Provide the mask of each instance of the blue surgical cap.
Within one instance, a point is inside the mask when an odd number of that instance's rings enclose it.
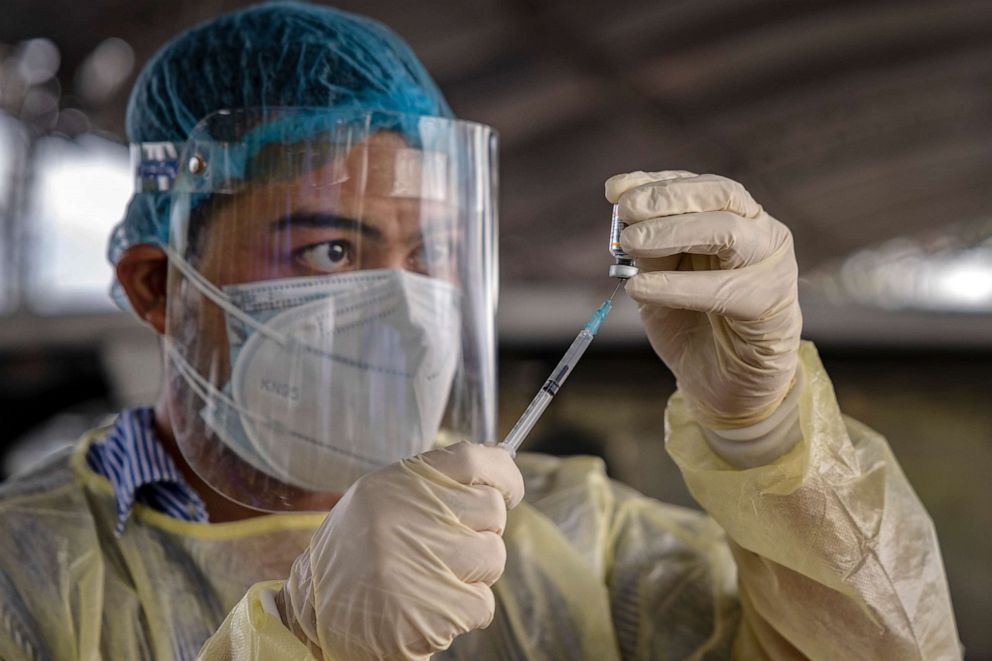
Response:
[[[287,2],[261,5],[227,14],[191,29],[170,41],[147,63],[134,85],[127,109],[126,130],[129,142],[183,142],[200,119],[224,109],[304,106],[351,110],[363,109],[446,117],[453,116],[442,94],[407,44],[387,27],[371,19],[323,6]],[[124,250],[138,243],[169,244],[170,192],[137,192],[131,198],[125,216],[112,233],[108,247],[108,258],[115,264]],[[111,292],[118,305],[128,306],[117,282]]]

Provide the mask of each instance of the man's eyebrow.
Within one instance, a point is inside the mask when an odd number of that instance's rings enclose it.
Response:
[[[370,238],[382,239],[383,235],[381,231],[377,228],[352,218],[327,212],[298,211],[287,215],[272,223],[271,230],[276,231],[296,226],[301,227],[342,229],[356,231]]]

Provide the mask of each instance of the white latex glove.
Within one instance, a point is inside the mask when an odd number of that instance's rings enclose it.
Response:
[[[633,256],[641,272],[626,283],[626,293],[640,304],[640,315],[652,347],[675,375],[697,421],[707,429],[722,430],[753,426],[769,418],[788,394],[796,372],[802,320],[797,298],[797,269],[790,230],[766,213],[739,183],[711,174],[698,175],[683,171],[621,173],[606,181],[606,198],[619,206],[620,218],[629,224],[620,237],[623,249]]]
[[[284,623],[309,645],[316,657],[336,661],[374,659],[423,659],[448,647],[456,636],[489,625],[494,615],[495,603],[491,587],[503,572],[506,556],[502,535],[507,511],[522,500],[524,489],[521,473],[504,449],[464,442],[406,459],[362,477],[344,495],[315,534],[308,549],[295,562],[279,598]]]

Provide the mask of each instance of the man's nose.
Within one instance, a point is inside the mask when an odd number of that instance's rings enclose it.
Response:
[[[369,257],[366,264],[363,264],[363,268],[370,269],[402,269],[409,268],[408,259],[408,252],[404,249],[396,249],[377,251],[377,254]]]

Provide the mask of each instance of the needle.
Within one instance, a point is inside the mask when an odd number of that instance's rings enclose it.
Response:
[[[613,300],[615,296],[622,284],[624,284],[625,280],[619,278],[616,286],[614,290],[610,296],[608,300],[612,303]]]

